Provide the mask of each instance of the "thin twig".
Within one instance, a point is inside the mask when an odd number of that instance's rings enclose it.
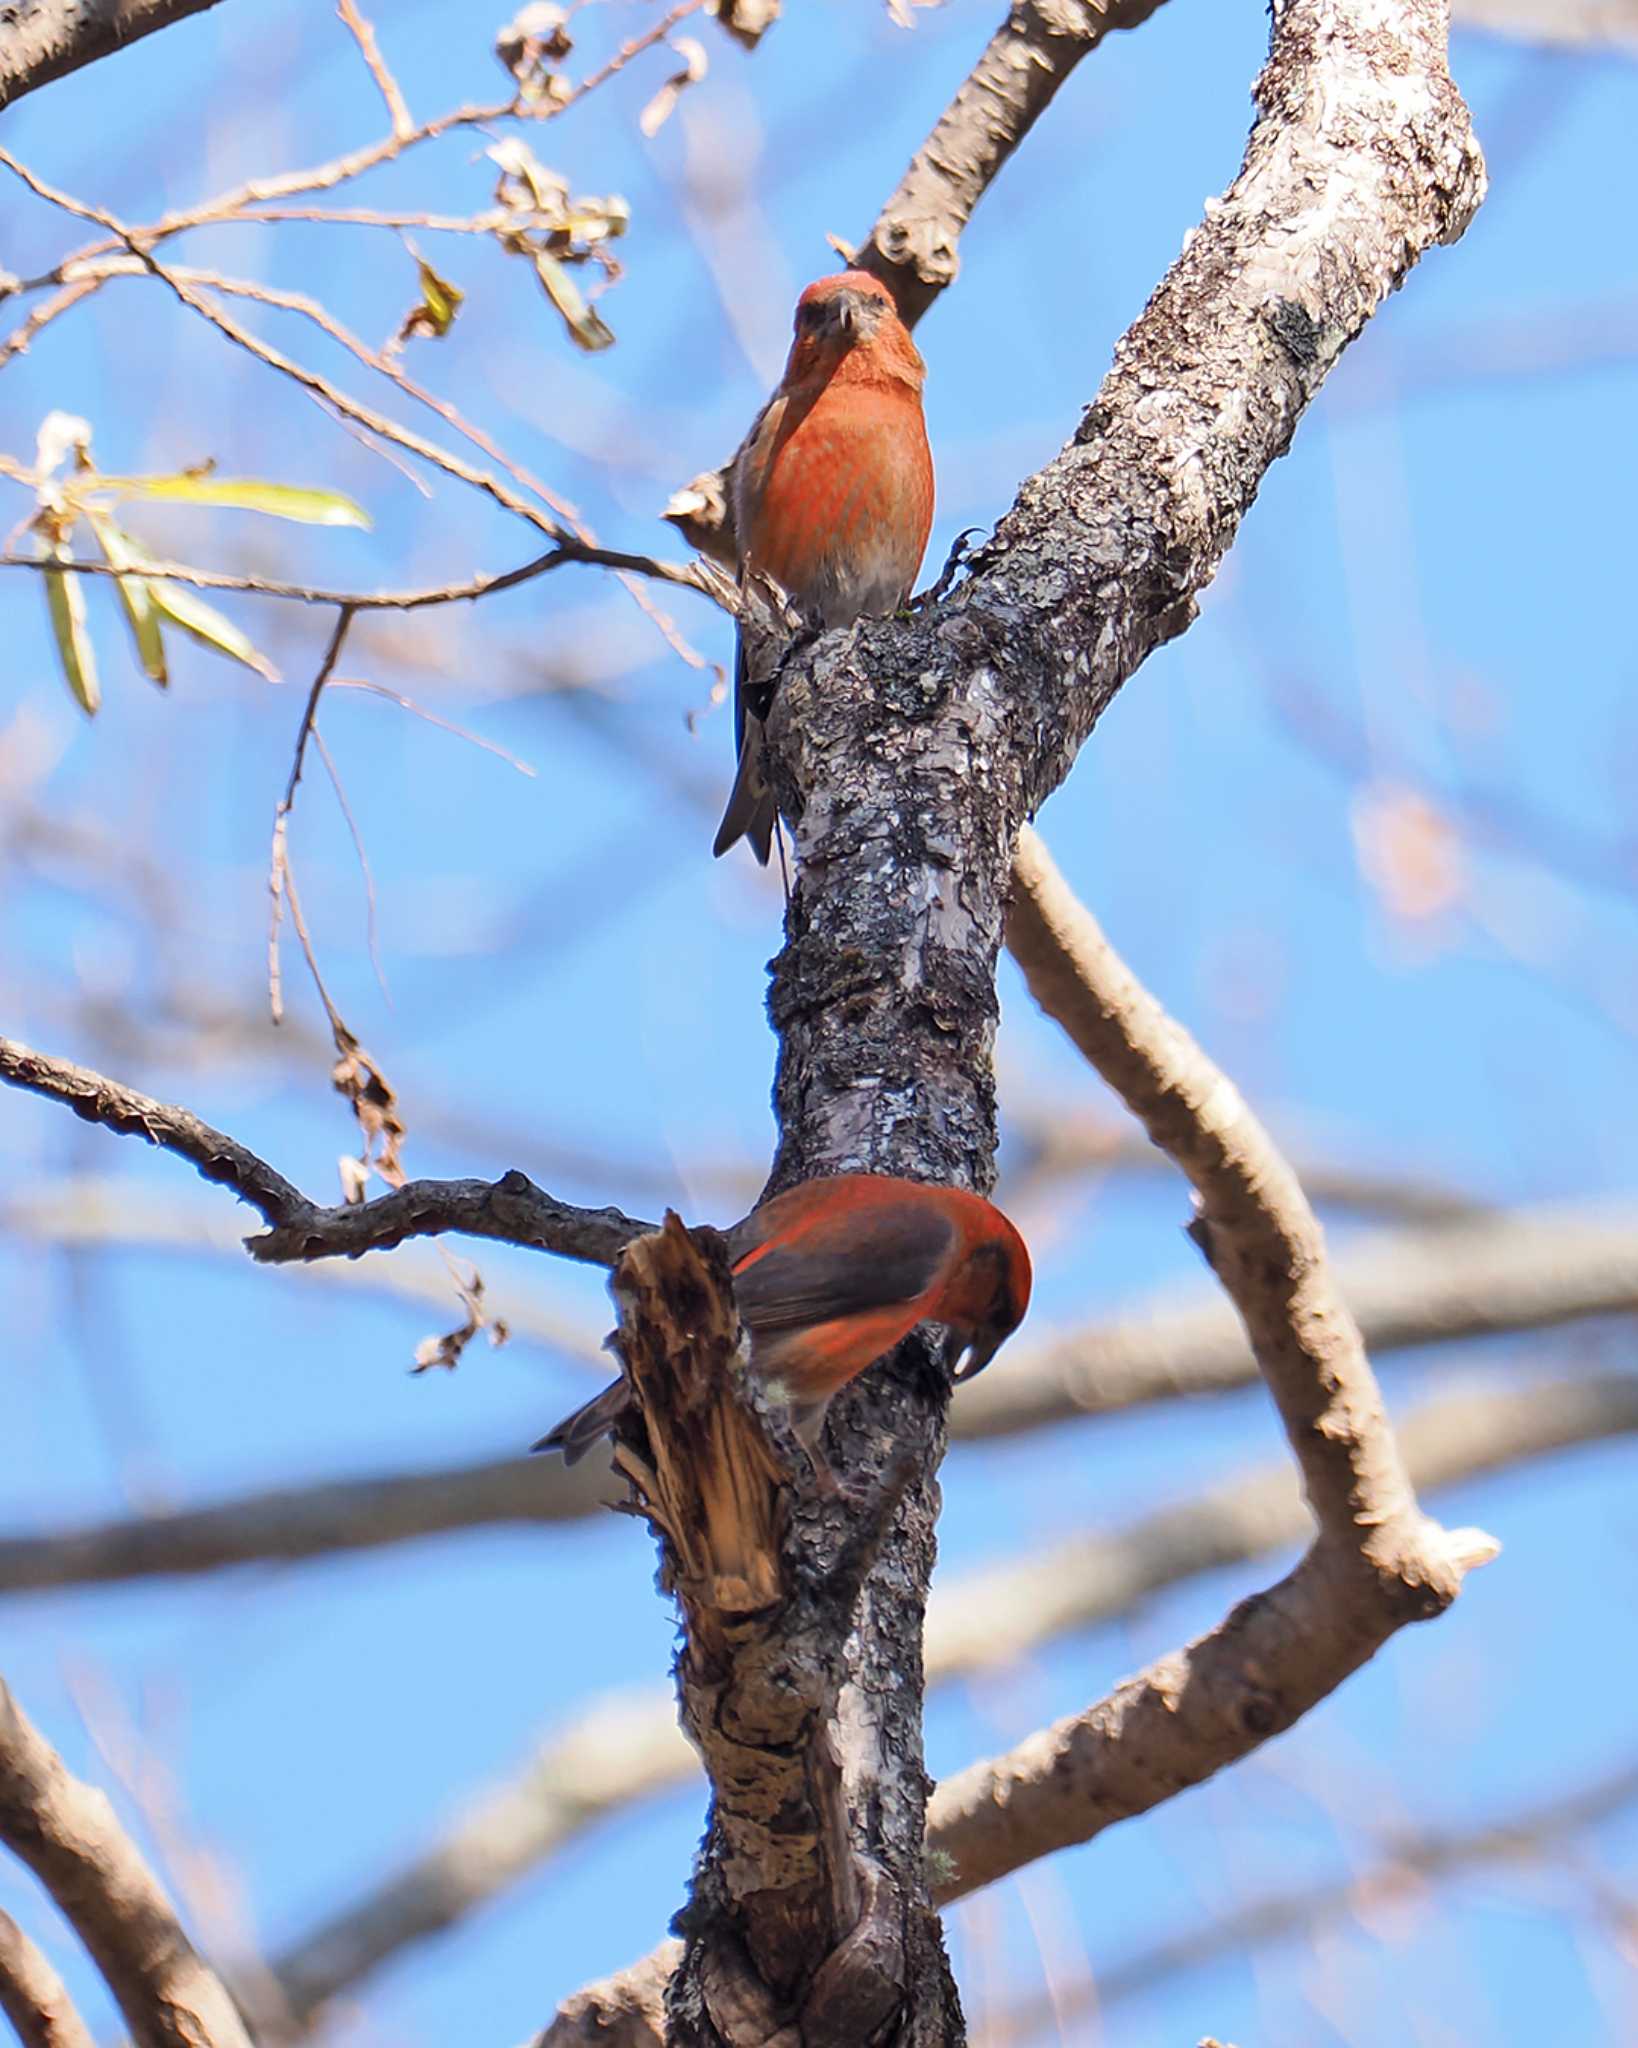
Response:
[[[556,118],[613,78],[639,55],[663,42],[677,24],[702,6],[705,0],[679,0],[665,16],[625,44],[602,65],[558,98],[534,101],[517,94],[505,101],[466,104],[415,125],[407,135],[389,135],[316,166],[248,181],[193,207],[177,209],[132,231],[146,248],[195,227],[255,216],[244,209],[308,192],[331,190],[421,144],[462,128],[484,128],[509,119],[544,123]],[[114,241],[91,242],[65,256],[59,269],[66,273],[79,263],[99,257],[120,246],[125,237],[118,235]]]
[[[308,740],[314,731],[319,698],[337,662],[355,613],[351,607],[342,605],[305,703],[284,795],[276,807],[271,844],[269,874],[270,916],[268,946],[269,1001],[273,1022],[281,1022],[283,1014],[279,935],[286,898],[317,989],[334,1028],[340,1020],[324,986],[299,910],[288,855],[288,823],[302,774]]]
[[[400,87],[381,54],[373,24],[363,16],[353,0],[338,0],[337,12],[357,43],[362,57],[386,104],[394,139],[402,146],[415,133],[415,125]]]
[[[473,576],[465,581],[396,591],[346,591],[255,576],[213,571],[164,560],[144,560],[144,574],[201,588],[241,592],[314,605],[344,607],[354,611],[407,611],[477,600],[525,583],[567,564],[608,567],[626,575],[644,576],[696,591],[732,611],[732,590],[709,572],[707,565],[684,564],[565,540],[511,570]],[[111,576],[120,573],[104,561],[78,558],[52,561],[51,567],[80,575]],[[12,568],[40,573],[44,565],[36,558],[0,553],[0,569]]]

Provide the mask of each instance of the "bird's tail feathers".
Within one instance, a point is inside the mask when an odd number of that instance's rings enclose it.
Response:
[[[558,1423],[550,1432],[530,1447],[535,1452],[560,1451],[567,1465],[572,1466],[610,1432],[632,1403],[630,1382],[623,1375],[585,1404]]]
[[[734,784],[712,848],[715,857],[721,857],[742,837],[747,840],[758,862],[765,867],[769,862],[778,808],[766,776],[763,722],[748,710],[744,716],[738,765]]]

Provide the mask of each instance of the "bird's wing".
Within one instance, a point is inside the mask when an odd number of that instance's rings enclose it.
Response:
[[[743,1321],[753,1331],[810,1326],[913,1299],[931,1286],[953,1246],[955,1227],[940,1210],[910,1205],[869,1213],[843,1205],[836,1214],[825,1214],[797,1235],[749,1250],[734,1269],[734,1291]]]

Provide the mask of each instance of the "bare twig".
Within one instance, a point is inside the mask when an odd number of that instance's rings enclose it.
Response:
[[[80,2018],[61,1979],[51,1963],[8,1914],[0,1910],[0,2010],[10,2022],[22,2048],[93,2048],[91,2035]]]
[[[510,1458],[248,1493],[192,1509],[64,1528],[41,1536],[0,1537],[0,1595],[315,1558],[484,1526],[557,1523],[594,1513],[609,1492],[608,1473],[594,1460],[575,1466]],[[941,1678],[1008,1660],[1063,1629],[1093,1626],[1182,1577],[1231,1564],[1301,1540],[1306,1528],[1297,1488],[1283,1467],[1211,1490],[1181,1507],[1160,1509],[1113,1531],[1086,1535],[1016,1565],[999,1565],[970,1575],[932,1601],[928,1673]],[[1638,1380],[1624,1374],[1545,1381],[1525,1388],[1451,1396],[1411,1412],[1399,1434],[1418,1489],[1451,1485],[1538,1455],[1638,1430]]]
[[[500,463],[551,509],[551,517],[500,480],[350,396],[326,378],[287,357],[235,321],[181,270],[162,265],[152,254],[154,235],[50,186],[1,148],[0,162],[40,197],[65,211],[109,229],[138,262],[227,339],[287,377],[335,415],[430,464],[480,492],[560,543],[580,549],[596,549],[596,535],[563,500],[505,455],[488,435],[464,420],[452,406],[412,380],[396,362],[360,342],[315,301],[304,296],[219,278],[217,287],[302,312],[367,365],[433,411]],[[681,636],[670,618],[656,608],[629,569],[609,558],[626,590],[673,650],[697,668],[704,660]],[[683,572],[677,579],[703,589],[709,586],[697,573]],[[685,0],[667,19],[692,11],[702,0]],[[62,311],[72,302],[61,296],[55,310]],[[609,76],[623,57],[603,68]]]
[[[415,132],[415,126],[400,87],[381,54],[373,24],[364,17],[353,0],[338,0],[337,12],[357,43],[362,57],[386,105],[394,139],[401,145],[407,142]]]
[[[145,560],[145,574],[199,588],[244,592],[320,606],[345,607],[353,611],[406,611],[476,600],[522,584],[567,564],[601,566],[699,591],[726,609],[732,609],[731,589],[705,565],[677,563],[567,540],[511,570],[478,575],[462,582],[393,591],[345,591],[260,577],[213,571],[161,560]],[[67,558],[51,565],[69,573],[104,577],[118,574],[106,561]],[[40,573],[43,564],[36,558],[0,553],[0,567]]]
[[[231,342],[286,377],[344,417],[476,489],[557,541],[566,537],[561,524],[494,477],[342,391],[328,379],[298,363],[243,327],[184,275],[157,260],[138,232],[108,211],[75,198],[45,182],[2,147],[0,163],[42,199],[75,216],[109,229],[184,305],[202,317]]]
[[[268,883],[270,902],[268,946],[268,982],[271,1014],[276,1024],[283,1015],[279,943],[280,927],[287,896],[305,959],[335,1035],[345,1028],[324,984],[300,911],[288,855],[288,824],[302,774],[308,740],[314,734],[318,704],[326,684],[334,670],[355,614],[351,606],[339,607],[338,616],[306,699],[285,791],[276,808],[271,843]]]
[[[1176,1166],[1139,1132],[1094,1112],[1078,1113],[1064,1102],[1018,1101],[1015,1088],[1005,1116],[1005,1190],[1015,1200],[1029,1184],[1085,1174],[1171,1176]],[[1404,1223],[1443,1225],[1472,1220],[1494,1212],[1496,1205],[1429,1176],[1349,1161],[1314,1152],[1292,1153],[1299,1179],[1311,1200],[1334,1208]],[[1007,1075],[1002,1086],[1024,1077]]]
[[[568,1470],[560,1461],[517,1457],[463,1467],[270,1490],[188,1510],[65,1531],[50,1537],[0,1539],[0,1593],[91,1583],[120,1583],[152,1575],[193,1574],[251,1562],[291,1562],[431,1536],[444,1531],[495,1524],[548,1526],[594,1513],[611,1490],[608,1472],[593,1459]]]
[[[250,2048],[249,2038],[224,1987],[192,1947],[160,1886],[119,1824],[105,1795],[71,1777],[52,1748],[28,1720],[7,1686],[0,1680],[0,1838],[32,1869],[74,1927],[118,2003],[139,2048]]]
[[[461,1231],[610,1266],[628,1241],[652,1227],[609,1208],[591,1210],[560,1203],[515,1171],[496,1181],[413,1181],[374,1201],[331,1208],[315,1204],[251,1151],[184,1109],[161,1102],[71,1063],[43,1055],[13,1040],[0,1038],[0,1080],[63,1102],[88,1122],[144,1139],[190,1161],[206,1179],[228,1187],[260,1213],[272,1228],[246,1242],[252,1256],[263,1263],[349,1255],[391,1247],[410,1237]]]
[[[680,21],[698,10],[704,0],[679,0],[666,14],[620,47],[606,62],[559,96],[534,100],[518,94],[499,102],[465,104],[416,125],[405,135],[395,133],[311,167],[249,180],[194,206],[177,210],[132,231],[148,247],[189,229],[242,216],[246,208],[305,193],[332,190],[426,142],[463,128],[484,128],[509,119],[544,123],[556,118],[617,75],[638,56],[663,42]],[[121,233],[114,242],[95,241],[71,253],[60,267],[67,271],[77,263],[106,254],[125,240]]]

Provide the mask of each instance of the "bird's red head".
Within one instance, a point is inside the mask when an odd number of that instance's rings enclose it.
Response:
[[[787,385],[831,370],[856,350],[867,361],[882,360],[919,387],[925,369],[922,360],[900,318],[892,294],[880,280],[865,271],[849,270],[823,277],[807,286],[798,299],[794,321],[794,338],[786,373]]]
[[[951,1376],[958,1382],[969,1380],[983,1370],[1026,1315],[1032,1290],[1032,1266],[1023,1239],[1007,1217],[980,1197],[968,1196],[972,1214],[964,1230],[965,1254],[947,1286],[941,1316],[962,1346]]]

